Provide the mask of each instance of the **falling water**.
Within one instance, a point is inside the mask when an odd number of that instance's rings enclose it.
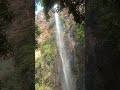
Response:
[[[56,30],[56,40],[59,51],[60,56],[62,61],[62,65],[63,75],[62,74],[63,78],[62,76],[63,79],[62,84],[63,90],[75,90],[75,84],[74,83],[76,82],[73,82],[73,77],[71,71],[71,67],[69,62],[70,60],[67,53],[65,46],[64,39],[64,35],[63,31],[61,27],[60,19],[58,11],[55,11],[54,16],[55,16]],[[57,7],[57,3],[54,7],[55,10]]]

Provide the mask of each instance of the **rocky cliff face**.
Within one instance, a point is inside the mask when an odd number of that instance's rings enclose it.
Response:
[[[33,50],[31,55],[29,56],[33,56],[33,57],[29,59],[29,61],[34,63],[34,46],[35,45],[30,43],[34,43],[34,9],[33,11],[34,5],[34,1],[32,0],[8,0],[11,8],[14,13],[14,19],[11,25],[8,26],[5,31],[7,33],[8,39],[12,47],[14,54],[13,56],[8,57],[8,59],[3,61],[0,61],[0,67],[2,63],[3,64],[5,65],[2,65],[2,69],[3,67],[5,71],[4,72],[0,70],[0,74],[1,72],[5,73],[0,77],[4,77],[1,79],[5,79],[7,80],[2,80],[2,83],[3,85],[1,90],[7,90],[11,88],[13,89],[11,90],[30,90],[35,87],[31,85],[34,85],[30,83],[33,81],[28,78],[31,75],[33,75],[30,78],[34,79],[34,76],[33,76],[34,72],[32,71],[30,72],[33,72],[33,74],[31,73],[30,75],[26,76],[25,76],[26,74],[25,73],[29,72],[30,70],[30,67],[35,67],[33,66],[27,66],[28,70],[25,66],[27,65],[24,63],[23,63],[25,59],[23,55],[22,58],[20,55],[24,54],[27,58],[29,55],[28,53],[25,54],[24,50],[28,48],[27,46],[26,48],[25,45],[30,45],[32,48],[33,46],[32,50]],[[25,47],[23,50],[20,48]],[[25,69],[27,70],[25,72],[23,72]],[[22,77],[22,73],[25,74]],[[22,66],[22,69],[21,66],[22,65],[23,65],[26,65],[24,66]],[[31,51],[30,48],[29,51]],[[21,72],[18,72],[19,71]]]
[[[50,19],[47,23],[46,18],[43,12],[40,12],[35,18],[35,20],[36,26],[37,24],[41,33],[39,37],[37,37],[38,44],[39,43],[44,43],[47,38],[50,38],[51,35],[54,31],[54,27],[53,29],[54,25],[53,19]]]
[[[24,37],[28,36],[26,37],[28,37],[32,36],[29,34],[32,33],[33,35],[34,31],[34,10],[33,12],[34,5],[33,1],[25,0],[26,1],[22,0],[15,0],[17,1],[13,0],[12,1],[10,0],[9,0],[10,4],[11,7],[14,12],[15,16],[14,14],[14,19],[12,23],[7,30],[9,40],[12,44],[14,47],[14,45],[18,45],[20,41],[24,39]]]
[[[73,15],[68,13],[68,9],[67,8],[63,8],[65,9],[61,10],[59,14],[60,14],[60,22],[61,22],[64,33],[64,38],[67,50],[68,53],[71,60],[72,72],[75,78],[75,82],[77,85],[78,86],[77,89],[78,90],[80,89],[83,90],[84,86],[83,87],[84,79],[84,52],[85,54],[84,49],[84,47],[80,46],[79,42],[76,38],[75,36],[76,28],[77,30],[78,26],[80,26],[75,23]],[[43,13],[44,12],[40,12],[35,18],[36,20],[36,23],[39,27],[41,32],[42,32],[38,38],[37,39],[40,44],[42,44],[46,41],[51,37],[52,37],[53,34],[55,34],[55,29],[54,25],[55,25],[54,15],[51,11],[49,12],[50,18],[47,22],[45,17]],[[53,65],[54,63],[53,70],[54,71],[49,80],[53,82],[55,86],[54,86],[53,90],[61,90],[60,88],[56,88],[56,87],[60,87],[60,85],[56,83],[60,83],[60,78],[59,80],[60,74],[61,62],[60,62],[61,60],[59,59],[60,57],[58,53],[56,53],[56,56],[55,54]]]
[[[42,71],[38,70],[36,74],[36,78],[39,74],[40,71],[42,75],[43,74],[45,74],[40,77],[42,78],[46,78],[41,82],[44,82],[45,86],[43,87],[47,90],[47,89],[50,90],[61,90],[59,89],[60,87],[59,83],[60,83],[58,72],[59,61],[57,60],[57,56],[55,51],[56,49],[55,42],[54,38],[55,40],[54,33],[55,35],[54,31],[55,33],[54,26],[54,18],[50,18],[50,19],[51,20],[47,21],[45,16],[43,12],[40,12],[35,18],[35,22],[39,29],[38,29],[41,33],[40,32],[40,36],[36,37],[36,39],[38,43],[40,46],[41,47],[37,50],[35,51],[40,53],[38,54],[40,55],[41,54],[42,57],[37,62],[37,58],[36,56],[36,60],[35,64],[36,62],[36,66],[38,62],[40,61],[40,67],[41,65],[44,66],[43,70]],[[39,89],[42,89],[42,84],[39,85],[41,86],[37,86],[36,89],[39,87]],[[50,82],[50,83],[48,86],[47,83]],[[42,68],[43,67],[39,68],[37,69],[42,69]],[[39,81],[42,79],[38,79]],[[44,63],[44,64],[42,63],[43,61]]]

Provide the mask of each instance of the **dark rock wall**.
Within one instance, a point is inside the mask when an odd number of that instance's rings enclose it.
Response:
[[[69,9],[67,8],[63,9],[60,13],[61,20],[62,24],[62,26],[64,33],[64,39],[67,50],[68,55],[69,55],[71,67],[72,69],[72,73],[74,77],[75,81],[73,82],[76,83],[76,90],[85,90],[85,88],[84,84],[85,84],[84,80],[85,70],[84,71],[85,67],[85,47],[80,45],[80,43],[76,37],[75,36],[76,33],[75,33],[79,25],[74,21],[74,17],[73,15],[68,13]]]
[[[34,40],[35,42],[34,33],[35,35],[34,30],[35,32],[34,28],[35,24],[34,23],[34,0],[8,0],[11,8],[14,13],[14,19],[12,23],[12,24],[9,25],[9,27],[7,27],[5,31],[6,31],[10,44],[12,47],[14,55],[10,58],[10,62],[9,60],[7,60],[4,62],[5,64],[5,66],[10,66],[6,71],[6,72],[10,70],[10,68],[13,68],[14,70],[15,71],[9,72],[4,74],[4,78],[10,78],[6,80],[8,81],[3,81],[1,82],[6,82],[2,89],[3,90],[33,90],[34,88],[34,70],[29,69],[31,68],[32,67],[34,68]],[[29,59],[29,62],[33,62],[33,65],[32,65],[31,64],[26,68],[27,67],[23,67],[22,68],[20,71],[21,65],[20,62],[24,66],[26,64],[24,63],[25,59],[24,56],[22,57],[20,61],[18,59],[22,54],[26,55],[28,58],[29,54],[24,52],[23,52],[25,49],[22,51],[19,51],[23,49],[21,48],[26,46],[24,45],[30,45],[28,46],[33,48],[30,51],[32,50],[32,54],[30,54],[32,58]],[[27,72],[30,74],[29,76],[27,73]],[[14,73],[12,75],[12,72]],[[31,72],[31,75],[30,73],[28,72]],[[8,61],[8,64],[6,64],[7,63]],[[22,69],[25,68],[24,70]],[[27,46],[26,48],[28,48]]]
[[[113,27],[114,29],[116,31],[112,31],[110,27],[114,24],[108,25],[107,26],[104,22],[106,21],[101,18],[103,15],[104,17],[104,12],[110,11],[113,15],[114,14],[118,13],[113,11],[117,10],[117,5],[114,9],[114,10],[111,9],[107,10],[107,8],[111,8],[112,6],[107,7],[109,6],[106,5],[113,5],[115,6],[114,2],[106,1],[105,3],[101,1],[90,0],[86,0],[86,53],[85,72],[86,76],[85,78],[86,82],[85,84],[86,90],[118,90],[120,89],[119,85],[120,81],[119,79],[120,73],[119,67],[120,61],[119,63],[120,56],[120,52],[118,47],[115,46],[120,44],[117,43],[116,40],[119,40],[119,38],[116,38],[113,42],[112,39],[108,39],[110,38],[119,37],[119,35],[116,35],[114,32],[117,31],[115,32],[119,33],[118,28]],[[110,24],[110,19],[109,18],[105,18],[103,19],[109,19],[105,22]],[[101,23],[100,20],[103,20]],[[106,27],[106,29],[103,27],[104,26]],[[108,33],[112,32],[111,34]],[[113,22],[113,21],[111,22],[112,24]],[[115,44],[113,44],[114,41]],[[104,25],[102,24],[104,23]],[[99,18],[101,19],[98,19]]]
[[[13,1],[9,0],[10,4],[11,7],[14,12],[15,16],[14,14],[14,19],[12,25],[9,26],[8,31],[8,36],[9,40],[13,45],[14,46],[18,44],[20,44],[18,43],[26,37],[27,38],[28,36],[28,38],[32,36],[33,40],[35,38],[33,36],[34,32],[34,0],[11,0]]]

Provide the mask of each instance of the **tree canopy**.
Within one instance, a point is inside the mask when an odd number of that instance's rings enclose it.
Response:
[[[85,0],[40,0],[41,3],[44,7],[44,12],[48,20],[49,18],[49,17],[48,13],[51,8],[52,8],[55,3],[56,3],[60,4],[60,9],[62,9],[66,7],[70,8],[69,9],[69,13],[72,13],[74,17],[74,19],[77,23],[81,23],[85,18],[85,16],[83,12],[85,12],[83,10],[82,12],[81,13],[80,8],[83,8],[81,9],[84,10],[84,8],[85,4],[84,6]],[[37,3],[39,3],[39,0],[34,1]]]

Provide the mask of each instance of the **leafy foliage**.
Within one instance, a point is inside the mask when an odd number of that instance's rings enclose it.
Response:
[[[17,59],[16,64],[16,66],[18,70],[17,69],[18,73],[19,75],[20,73],[20,77],[19,77],[22,83],[24,81],[23,85],[24,83],[28,83],[25,85],[29,90],[31,88],[32,90],[34,83],[34,78],[33,80],[34,76],[34,52],[33,54],[34,50],[33,44],[27,44],[25,45],[20,48],[19,48],[17,52],[19,52],[17,54],[16,61]],[[22,63],[21,61],[22,59]]]
[[[13,11],[10,10],[10,7],[9,4],[7,0],[0,0],[0,29],[2,29],[5,25],[8,25],[8,23],[12,22],[14,16]],[[2,31],[0,30],[0,31]]]
[[[77,39],[81,45],[81,46],[85,46],[85,32],[84,25],[84,21],[83,21],[76,30],[75,33],[75,38],[77,38]]]
[[[6,36],[7,36],[3,30],[4,30],[6,26],[12,22],[14,16],[13,11],[10,10],[9,4],[7,0],[0,0],[0,55],[4,55],[10,51],[10,49],[8,41]]]
[[[2,78],[2,80],[0,80],[0,86],[1,84],[0,89],[7,90],[21,90],[21,88],[17,81],[18,81],[17,78],[17,74],[15,73],[9,73],[8,75]]]
[[[8,74],[9,75],[4,76],[4,77],[1,82],[2,86],[1,88],[4,90],[25,90],[23,89],[28,90],[33,90],[34,88],[33,84],[34,86],[34,55],[33,51],[34,53],[34,48],[32,44],[24,44],[24,45],[18,48],[15,53],[16,53],[15,56],[15,61],[16,59],[15,66],[15,70],[13,74],[13,72]]]
[[[35,82],[36,90],[42,90],[46,89],[48,90],[52,90],[50,85],[51,81],[47,79],[50,77],[51,73],[51,71],[53,67],[52,64],[53,66],[53,62],[55,55],[56,51],[54,50],[56,50],[54,37],[52,36],[53,37],[46,39],[48,40],[43,43],[45,44],[41,44],[38,49],[38,51],[36,51],[36,55],[34,56],[36,56],[35,61]]]
[[[96,28],[97,26],[100,30],[95,32],[94,35],[96,37],[100,40],[101,40],[101,43],[105,43],[102,45],[105,45],[109,43],[110,44],[106,46],[110,47],[109,46],[113,48],[118,48],[120,45],[120,30],[119,32],[120,28],[120,16],[119,18],[120,14],[120,1],[114,0],[115,1],[111,0],[106,0],[104,3],[104,0],[101,0],[101,1],[94,3],[98,6],[94,6],[93,10],[97,11],[95,12],[96,18],[95,18],[97,22],[95,25],[96,25]]]
[[[4,55],[7,54],[7,53],[12,51],[12,49],[9,44],[8,40],[6,36],[8,36],[3,32],[1,32],[0,35],[0,55]]]
[[[40,0],[40,1],[44,7],[44,12],[47,18],[49,19],[50,18],[48,14],[49,10],[52,9],[53,5],[56,3],[60,4],[61,8],[61,9],[65,7],[68,7],[69,9],[69,13],[72,13],[76,22],[79,23],[81,23],[84,19],[84,14],[81,14],[79,8],[78,7],[82,4],[84,4],[84,0]]]
[[[36,24],[35,26],[35,37],[38,37],[41,33],[38,26]]]

